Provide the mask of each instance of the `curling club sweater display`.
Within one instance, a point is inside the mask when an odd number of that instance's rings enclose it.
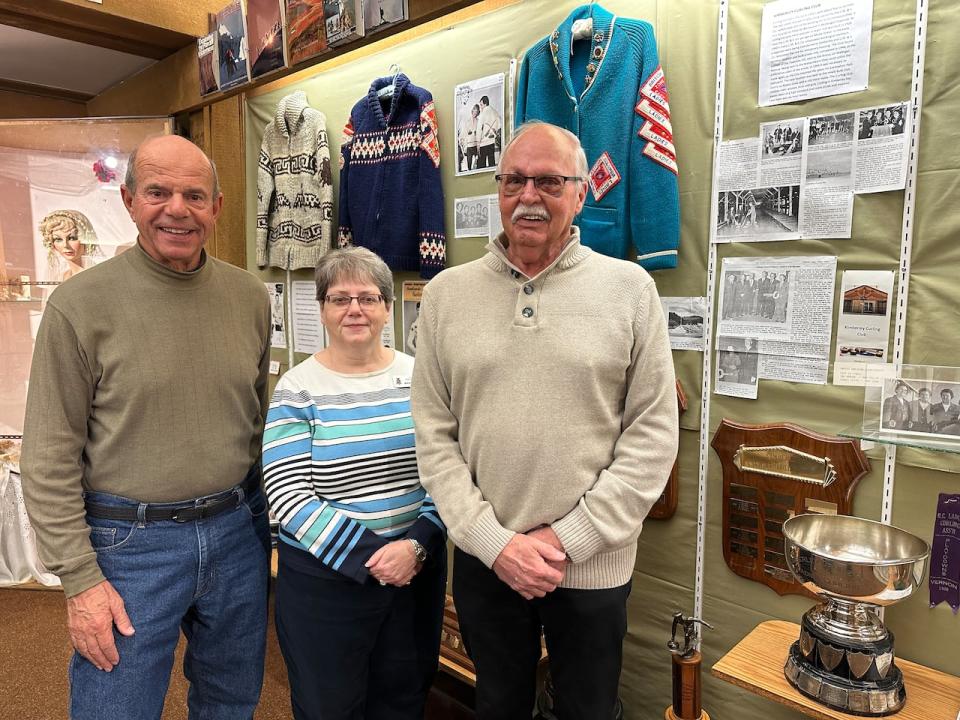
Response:
[[[580,138],[590,166],[588,195],[582,212],[575,222],[580,228],[582,242],[602,254],[625,259],[631,242],[636,249],[638,262],[647,270],[676,267],[680,225],[676,151],[673,143],[668,95],[651,24],[637,19],[619,18],[595,3],[576,8],[555,31],[526,51],[520,68],[515,115],[517,124],[536,118],[568,129]]]
[[[297,91],[281,99],[277,107],[275,117],[266,127],[258,159],[257,182],[256,250],[258,267],[271,266],[286,269],[314,268],[318,260],[332,245],[333,193],[325,114],[308,106],[306,92]]]
[[[366,96],[354,105],[341,142],[341,160],[338,244],[366,247],[379,255],[391,269],[419,271],[421,277],[429,279],[445,268],[445,242],[438,131],[433,99],[430,92],[411,83],[408,77],[401,73],[394,78],[384,77],[373,82]],[[378,98],[378,91],[393,84],[393,93]]]

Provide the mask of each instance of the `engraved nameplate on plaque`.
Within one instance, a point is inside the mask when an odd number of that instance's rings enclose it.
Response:
[[[869,469],[869,462],[854,440],[823,435],[793,424],[748,425],[723,419],[711,443],[720,459],[723,472],[723,554],[727,565],[737,574],[769,586],[779,594],[810,594],[796,581],[787,564],[784,548],[783,522],[795,515],[812,512],[848,515],[851,511],[853,490],[858,481]]]

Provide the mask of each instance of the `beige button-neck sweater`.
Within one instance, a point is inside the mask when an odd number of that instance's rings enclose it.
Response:
[[[573,227],[571,241],[552,265],[531,279],[508,263],[500,240],[487,246],[490,253],[476,261],[444,271],[426,286],[422,300],[412,398],[421,481],[433,498],[455,544],[490,566],[514,534],[548,523],[558,535],[570,559],[562,587],[590,589],[616,587],[630,580],[643,519],[664,488],[677,451],[678,425],[674,373],[665,320],[652,277],[637,265],[597,254],[579,243],[579,230]]]

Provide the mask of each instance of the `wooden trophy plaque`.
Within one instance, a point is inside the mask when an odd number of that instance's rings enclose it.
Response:
[[[800,594],[814,597],[797,582],[786,563],[782,525],[789,517],[805,513],[850,515],[855,485],[869,469],[869,462],[859,446],[859,441],[820,434],[791,423],[749,425],[723,419],[711,443],[721,462],[723,473],[723,555],[728,566],[736,574],[769,586],[779,594]]]
[[[660,497],[651,508],[647,517],[654,519],[669,519],[675,513],[678,502],[678,460],[676,460],[672,468],[668,482]],[[679,414],[685,412],[688,406],[688,401],[680,381],[676,379],[676,389]]]
[[[472,686],[476,684],[476,672],[474,664],[467,654],[460,631],[457,615],[452,596],[447,594],[445,600],[441,633],[440,656],[440,669],[445,671]]]

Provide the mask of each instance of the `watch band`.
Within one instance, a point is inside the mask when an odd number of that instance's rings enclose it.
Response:
[[[406,539],[412,544],[414,551],[415,556],[417,561],[421,563],[425,562],[427,558],[427,552],[423,545],[415,539],[411,538]]]

